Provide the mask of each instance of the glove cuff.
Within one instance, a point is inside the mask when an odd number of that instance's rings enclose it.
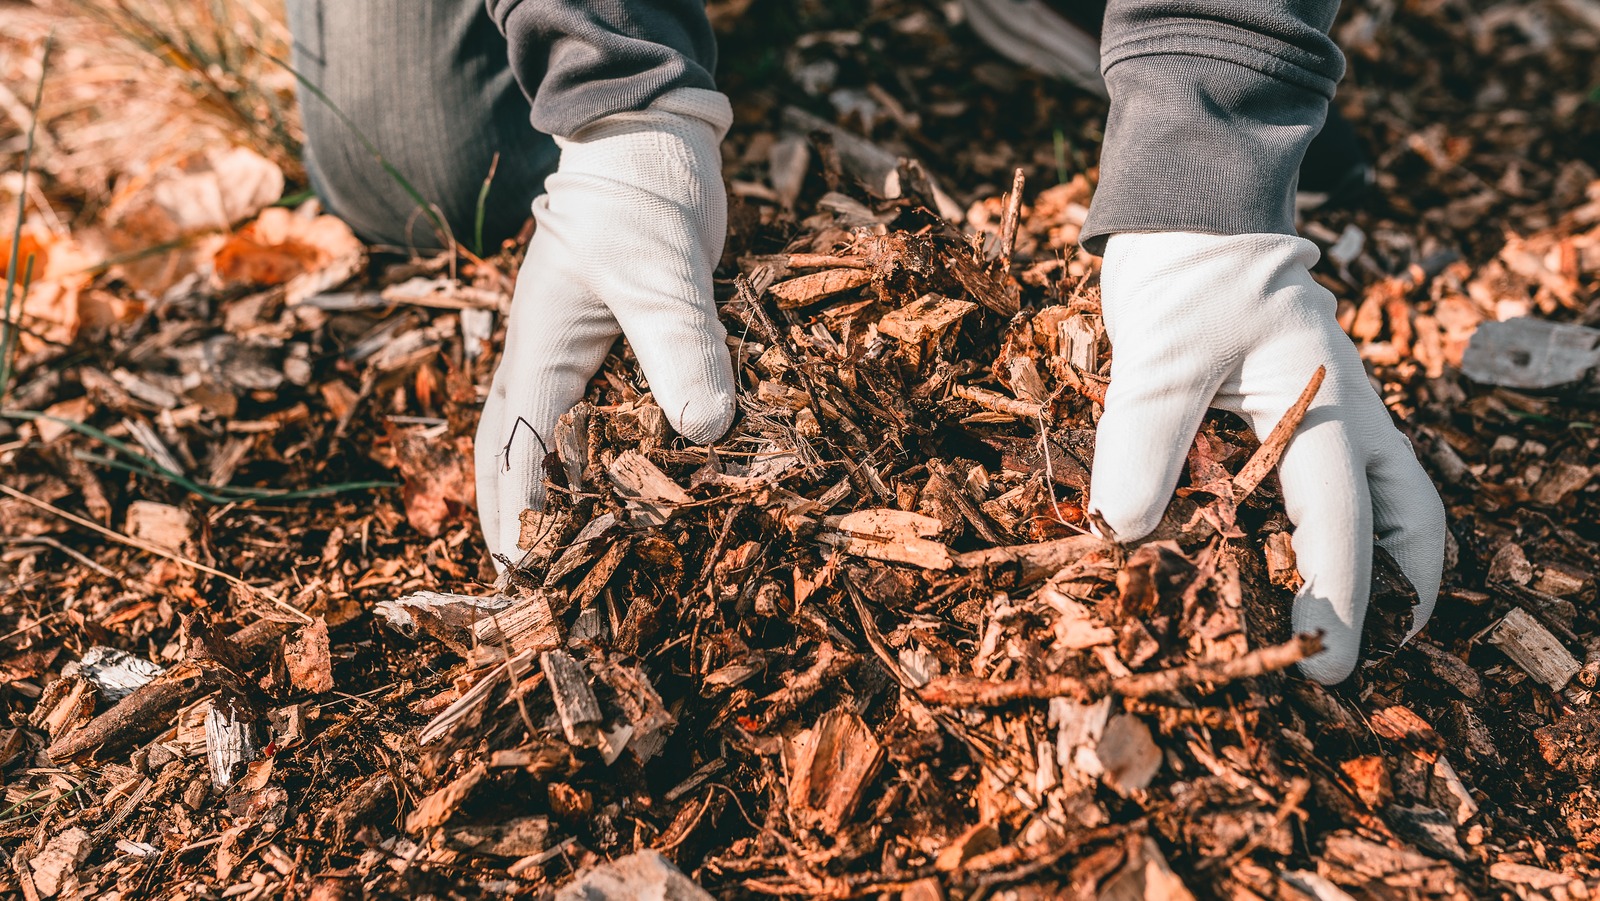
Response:
[[[640,132],[673,132],[684,136],[696,132],[707,136],[712,146],[719,145],[732,123],[732,109],[727,97],[719,92],[700,88],[680,88],[658,97],[647,109],[615,113],[593,121],[569,137],[554,137],[555,142],[563,151],[611,137]]]
[[[734,119],[729,99],[722,92],[700,88],[686,87],[676,89],[660,96],[650,105],[649,109],[691,117],[700,120],[714,129],[718,143],[725,137]]]

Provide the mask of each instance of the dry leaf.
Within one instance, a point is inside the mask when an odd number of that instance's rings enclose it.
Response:
[[[475,494],[473,444],[471,436],[449,437],[426,428],[391,430],[390,438],[398,468],[403,479],[402,496],[408,521],[413,528],[427,537],[437,537],[449,523],[469,521],[475,514]]]
[[[215,278],[223,287],[244,286],[270,287],[285,284],[297,277],[331,267],[362,253],[362,245],[340,219],[325,214],[310,219],[280,206],[264,210],[259,218],[241,228],[218,249],[212,259]]]

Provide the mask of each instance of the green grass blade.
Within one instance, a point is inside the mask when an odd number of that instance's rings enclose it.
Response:
[[[0,411],[0,418],[24,421],[49,421],[99,442],[127,459],[81,453],[75,454],[78,458],[142,476],[154,478],[173,484],[211,503],[226,503],[248,500],[296,500],[354,491],[396,487],[396,483],[384,481],[357,481],[290,491],[207,486],[168,468],[126,443],[89,424],[31,411]]]
[[[0,404],[11,388],[13,347],[19,341],[20,313],[16,325],[12,324],[13,305],[16,298],[17,272],[22,230],[25,217],[27,180],[30,174],[43,91],[53,37],[53,30],[46,38],[42,46],[39,78],[36,87],[31,120],[26,138],[18,198],[17,215],[13,230],[8,264],[3,306],[0,310],[0,326],[4,331],[0,338]],[[27,273],[24,277],[24,285],[31,280],[33,258],[30,254]]]
[[[485,220],[489,191],[497,169],[500,156],[497,151],[492,158],[489,170],[479,192],[476,203],[474,227],[474,240],[473,253],[481,258],[484,254],[483,243],[483,228]]]
[[[436,205],[428,201],[400,171],[386,159],[377,147],[342,109],[315,84],[287,62],[263,52],[265,57],[286,70],[309,92],[328,107],[362,144],[367,151],[389,176],[418,206],[434,227],[445,245],[452,248],[458,245],[448,225],[438,213]]]
[[[21,292],[15,305],[15,324],[12,320],[14,278],[8,269],[7,289],[3,314],[0,314],[0,321],[4,322],[4,332],[0,336],[0,403],[4,400],[12,379],[14,363],[22,329],[21,320],[28,290],[32,280],[35,256],[30,253],[24,267]]]

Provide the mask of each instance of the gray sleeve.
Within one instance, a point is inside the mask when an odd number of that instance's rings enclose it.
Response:
[[[1102,66],[1111,98],[1097,190],[1080,240],[1088,251],[1102,254],[1107,237],[1118,232],[1183,231],[1217,234],[1294,233],[1294,196],[1297,173],[1307,147],[1322,126],[1345,61],[1327,34],[1337,9],[1337,0],[1112,0],[1107,9],[1102,40]]]
[[[511,68],[531,103],[531,122],[539,132],[566,137],[590,122],[613,113],[643,109],[660,96],[679,87],[714,89],[715,41],[702,0],[487,0],[490,15],[508,40]]]

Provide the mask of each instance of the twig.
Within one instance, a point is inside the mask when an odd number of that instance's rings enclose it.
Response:
[[[1125,697],[1139,698],[1203,684],[1219,685],[1286,668],[1322,650],[1322,637],[1318,634],[1297,636],[1286,643],[1255,650],[1233,660],[1216,663],[1194,663],[1170,669],[1113,678],[1106,674],[1083,678],[1053,675],[1032,679],[1020,679],[997,682],[963,676],[937,677],[917,693],[925,702],[942,706],[982,707],[1001,706],[1018,700],[1069,697],[1085,701],[1113,694]]]
[[[1081,535],[1088,534],[1086,530],[1067,521],[1061,511],[1055,493],[1055,477],[1048,438],[1048,429],[1041,414],[1036,420],[1039,428],[1039,443],[1046,474],[1044,486],[1049,494],[1051,505],[1057,522]],[[1019,177],[1022,170],[1018,169]]]
[[[7,544],[37,544],[53,548],[65,554],[84,566],[115,582],[123,582],[122,577],[103,566],[81,553],[48,536],[29,536],[21,538],[8,539],[0,543]]]
[[[168,723],[172,714],[195,699],[223,682],[225,678],[223,671],[191,662],[185,662],[161,674],[79,728],[57,738],[45,751],[51,760],[60,763],[103,747],[118,748],[134,742]]]
[[[788,255],[787,266],[791,269],[824,268],[837,268],[870,269],[871,265],[867,257],[850,255],[835,256],[824,254],[813,254],[797,253]]]
[[[1254,830],[1239,848],[1226,857],[1211,857],[1199,863],[1196,868],[1202,872],[1215,869],[1225,871],[1230,870],[1262,844],[1270,836],[1294,813],[1301,812],[1300,804],[1306,799],[1311,787],[1311,780],[1304,778],[1297,778],[1291,781],[1288,791],[1273,815],[1267,828]]]
[[[972,386],[957,385],[952,387],[952,392],[957,396],[970,401],[988,410],[1021,418],[1037,419],[1043,416],[1043,408],[1041,404],[1009,398],[996,392]]]
[[[1235,503],[1241,501],[1250,495],[1279,461],[1288,443],[1298,429],[1323,382],[1326,374],[1326,366],[1319,366],[1296,401],[1288,410],[1233,480]]]

